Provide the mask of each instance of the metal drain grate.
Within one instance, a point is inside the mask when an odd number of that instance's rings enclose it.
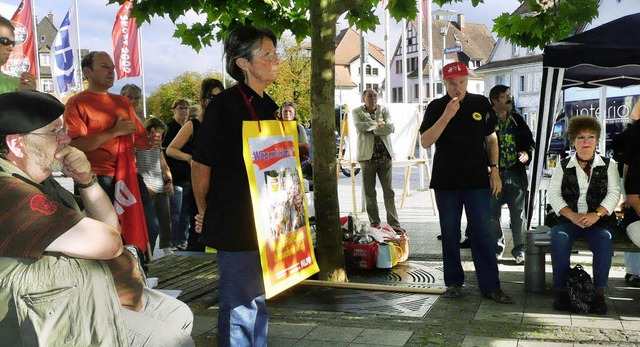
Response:
[[[370,273],[364,272],[349,276],[350,280],[354,282],[393,285],[401,285],[413,287],[423,287],[428,288],[444,286],[443,272],[441,264],[432,264],[424,262],[419,262],[410,261],[401,263],[392,269],[388,270],[381,270],[371,271]]]
[[[436,301],[439,295],[344,289],[336,289],[302,286],[283,293],[274,298],[270,299],[268,304],[282,307],[344,312],[378,314],[412,317],[423,317]],[[378,284],[427,288],[444,288],[444,283],[441,263],[418,262],[410,261],[398,265],[389,271],[375,270],[349,275],[350,282]]]

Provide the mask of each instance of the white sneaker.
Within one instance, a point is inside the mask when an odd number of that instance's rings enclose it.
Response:
[[[515,261],[516,265],[520,265],[524,264],[525,260],[525,259],[524,255],[518,255],[515,259]]]
[[[174,254],[174,251],[169,247],[165,248],[162,249],[162,250],[165,256],[169,255]]]

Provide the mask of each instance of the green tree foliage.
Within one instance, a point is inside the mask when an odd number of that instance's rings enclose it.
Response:
[[[146,98],[147,114],[156,116],[166,123],[172,119],[173,113],[171,107],[175,99],[180,98],[184,98],[190,100],[195,103],[199,103],[200,87],[201,81],[206,77],[215,78],[221,80],[221,74],[209,72],[204,74],[193,72],[186,72],[174,78],[171,82],[169,82],[161,85]],[[226,86],[233,84],[228,79]]]
[[[278,71],[278,77],[276,81],[267,87],[266,91],[279,105],[286,101],[293,101],[296,105],[296,111],[298,116],[302,122],[306,122],[310,120],[312,115],[310,111],[311,61],[307,49],[291,40],[284,40],[278,44],[284,46],[284,51]]]
[[[523,47],[533,48],[538,47],[542,49],[548,44],[571,36],[577,27],[590,23],[598,14],[598,0],[520,0],[528,6],[528,12],[521,14],[503,13],[494,20],[493,30],[497,36]],[[434,0],[435,3],[441,6],[453,2],[462,2],[462,0]],[[474,7],[483,2],[483,0],[471,0]]]

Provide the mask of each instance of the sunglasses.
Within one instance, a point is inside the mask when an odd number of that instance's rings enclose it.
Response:
[[[8,46],[13,45],[14,47],[16,43],[17,42],[9,39],[10,38],[5,37],[0,37],[0,44],[4,46]]]

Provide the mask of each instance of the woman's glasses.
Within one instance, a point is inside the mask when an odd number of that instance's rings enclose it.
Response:
[[[13,45],[14,47],[16,43],[17,42],[6,37],[0,37],[0,44],[4,46],[8,46]]]
[[[596,140],[596,136],[595,135],[583,136],[585,135],[581,135],[576,137],[576,139],[579,141],[589,141],[591,142]]]
[[[56,140],[59,140],[66,136],[68,132],[68,128],[64,127],[61,128],[50,132],[42,133],[37,133],[33,132],[25,134],[27,135],[31,135],[48,136],[55,136]]]

